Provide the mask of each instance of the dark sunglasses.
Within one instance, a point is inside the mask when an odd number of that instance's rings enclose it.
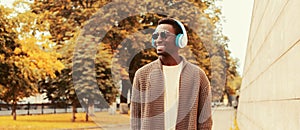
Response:
[[[165,31],[161,31],[159,35],[159,32],[156,32],[152,34],[152,37],[155,41],[159,36],[164,39],[165,39],[169,36],[175,35],[174,36],[176,35],[168,31],[164,30]]]

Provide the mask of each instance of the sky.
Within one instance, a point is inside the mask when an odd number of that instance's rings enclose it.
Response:
[[[239,59],[239,66],[238,71],[242,76],[245,60],[246,51],[248,40],[249,32],[252,14],[252,12],[253,4],[254,0],[224,0],[217,3],[218,6],[221,6],[222,12],[222,14],[225,20],[226,21],[222,23],[223,27],[223,34],[229,37],[230,40],[228,44],[228,48],[231,52],[231,56]]]
[[[12,5],[15,0],[0,0],[0,4],[3,5],[10,7],[12,7]]]
[[[231,52],[231,56],[239,59],[239,66],[238,71],[242,76],[244,66],[246,51],[248,39],[251,20],[253,4],[254,0],[218,0],[216,4],[221,7],[222,11],[222,15],[224,18],[224,22],[222,23],[223,27],[223,34],[229,37],[230,40],[228,44],[228,48]],[[0,0],[0,4],[3,4],[11,7],[12,3],[15,0]]]

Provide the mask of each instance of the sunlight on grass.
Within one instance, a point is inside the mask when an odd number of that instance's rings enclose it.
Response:
[[[127,115],[115,114],[117,115],[109,115],[108,112],[99,112],[94,114],[96,115],[93,119],[97,122],[92,121],[91,116],[89,122],[85,122],[85,113],[76,113],[76,118],[77,116],[76,122],[71,122],[72,113],[60,114],[53,114],[35,115],[17,116],[17,120],[15,122],[12,118],[12,116],[0,116],[0,129],[9,130],[13,129],[22,130],[38,130],[42,129],[45,130],[52,129],[73,128],[78,128],[97,127],[100,123],[101,125],[122,124],[128,124],[129,122],[129,116]]]
[[[96,123],[101,126],[116,124],[129,124],[130,122],[130,117],[128,113],[128,115],[126,114],[123,115],[121,114],[110,115],[109,113],[96,113],[95,116],[94,120],[95,122]]]

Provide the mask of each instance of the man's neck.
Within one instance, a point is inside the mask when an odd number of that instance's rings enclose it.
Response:
[[[172,55],[174,56],[168,55],[160,55],[159,58],[161,61],[163,65],[170,66],[178,65],[181,61],[182,60],[180,56],[178,55]]]

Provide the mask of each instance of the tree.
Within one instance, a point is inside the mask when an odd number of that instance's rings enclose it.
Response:
[[[226,71],[232,65],[226,60],[230,53],[227,49],[227,37],[222,34],[219,26],[217,26],[221,13],[219,8],[214,5],[214,0],[198,1],[199,0],[181,1],[171,1],[167,0],[163,1],[125,1],[121,2],[101,1],[86,1],[86,4],[80,0],[63,0],[56,3],[49,1],[35,1],[32,7],[32,12],[44,16],[44,22],[48,22],[51,27],[50,32],[54,39],[53,40],[58,48],[64,46],[65,42],[74,37],[75,32],[81,29],[80,34],[77,38],[72,72],[73,76],[80,76],[74,79],[78,83],[84,83],[86,78],[91,82],[88,86],[93,86],[97,84],[101,87],[113,88],[117,87],[111,81],[115,83],[120,80],[132,80],[134,74],[137,68],[156,59],[157,56],[151,46],[151,35],[154,30],[158,20],[164,17],[173,17],[183,21],[188,29],[189,41],[189,45],[181,53],[186,56],[188,60],[200,66],[206,73],[211,81],[213,90],[214,100],[220,99],[226,84],[226,75],[230,75],[234,71]],[[101,91],[104,96],[115,97],[114,91],[108,89],[102,89]],[[105,50],[108,50],[112,52],[108,54],[102,58],[95,58],[95,55]],[[105,47],[95,50],[95,49],[99,43]],[[91,65],[90,67],[78,69],[85,64]],[[113,65],[105,64],[114,58]],[[97,74],[93,76],[93,67]],[[109,102],[114,101],[107,98],[104,98]],[[91,91],[96,87],[90,87]]]
[[[183,21],[187,25],[189,36],[189,46],[182,53],[187,56],[188,60],[200,66],[206,73],[212,82],[213,89],[216,88],[218,95],[218,100],[221,97],[223,88],[225,87],[226,81],[226,70],[231,65],[226,63],[226,54],[228,51],[226,48],[226,41],[218,42],[224,40],[223,35],[220,35],[215,24],[219,18],[205,13],[202,8],[196,7],[187,2],[179,1],[181,2],[172,2],[168,1],[160,2],[151,2],[147,1],[145,2],[130,2],[110,3],[107,8],[101,8],[99,12],[86,24],[79,39],[81,38],[86,40],[86,38],[93,39],[88,42],[79,42],[83,47],[89,45],[97,43],[101,41],[106,44],[109,44],[119,58],[117,62],[123,68],[129,72],[130,79],[132,79],[134,71],[128,70],[129,63],[128,62],[134,58],[138,61],[130,65],[137,65],[130,68],[137,68],[141,65],[148,63],[154,59],[156,59],[156,55],[153,51],[153,49],[149,49],[151,45],[151,34],[154,30],[158,20],[164,17],[174,17]],[[201,7],[210,7],[206,1],[201,4],[195,2],[196,5],[207,5]],[[134,14],[140,10],[145,11],[138,14]],[[189,10],[180,10],[182,9],[191,9]],[[166,6],[160,6],[162,5],[168,5]],[[140,54],[140,56],[135,56]]]
[[[109,2],[111,1],[106,0],[85,0],[87,1],[79,0],[63,0],[55,1],[55,2],[51,0],[43,1],[37,1],[37,0],[31,5],[31,9],[33,13],[38,14],[42,14],[39,16],[43,16],[43,21],[39,21],[39,24],[49,24],[50,28],[49,27],[49,31],[52,37],[51,40],[57,44],[57,45],[61,46],[65,43],[64,42],[69,40],[73,37],[77,30],[82,28],[85,22],[89,20],[92,15],[100,8]]]
[[[68,67],[62,72],[67,72],[58,75],[56,79],[48,82],[42,81],[41,84],[49,84],[49,86],[42,89],[48,93],[48,98],[53,100],[60,100],[50,96],[54,94],[56,98],[61,96],[68,97],[68,101],[70,100],[76,104],[82,99],[78,100],[77,96],[82,97],[81,95],[87,96],[85,95],[91,96],[86,98],[91,98],[97,95],[99,96],[99,93],[94,93],[94,95],[90,93],[86,93],[90,91],[75,92],[73,81],[78,80],[72,78],[72,74],[74,74],[72,68],[76,68],[77,64],[72,62],[73,56],[74,44],[76,39],[77,39],[76,35],[84,23],[84,22],[88,20],[96,10],[95,5],[102,6],[100,5],[108,2],[94,1],[89,1],[83,2],[80,0],[71,1],[67,0],[64,0],[55,2],[55,7],[53,1],[36,1],[32,4],[31,9],[33,13],[37,14],[42,17],[43,17],[43,21],[40,21],[40,24],[49,24],[50,28],[48,30],[52,36],[51,40],[56,43],[55,47],[57,52],[58,52],[64,56],[60,60]],[[116,93],[116,89],[112,85],[109,74],[110,70],[105,66],[107,63],[105,58],[100,57],[97,61],[95,66],[97,70],[97,74],[105,72],[106,73],[97,76],[97,81],[90,82],[86,80],[81,85],[94,86],[98,83],[103,96],[107,101],[111,103],[114,98],[110,93]],[[102,101],[104,107],[108,107],[106,101]],[[92,64],[90,65],[94,64],[93,60],[86,59]],[[85,105],[82,107],[86,107],[85,102],[81,101],[81,105]],[[87,104],[92,104],[93,99],[89,99],[89,103]],[[108,87],[102,87],[108,84]],[[75,113],[73,118],[75,121]],[[75,108],[73,107],[73,113]],[[96,100],[100,100],[99,98]]]
[[[52,49],[48,46],[52,43],[48,40],[48,37],[42,36],[37,38],[34,32],[33,28],[39,28],[42,30],[41,26],[35,24],[35,20],[39,18],[34,14],[28,11],[23,13],[15,12],[0,5],[0,14],[1,18],[0,23],[0,46],[1,64],[0,77],[1,75],[0,84],[1,91],[0,99],[6,102],[13,103],[12,111],[13,119],[16,120],[16,106],[18,101],[25,97],[28,97],[38,93],[37,81],[41,79],[45,79],[46,77],[55,78],[55,71],[60,72],[64,67],[62,63],[56,59],[60,57],[60,55],[52,51]],[[16,15],[15,17],[11,16],[12,14]],[[39,45],[42,40],[44,42]]]

